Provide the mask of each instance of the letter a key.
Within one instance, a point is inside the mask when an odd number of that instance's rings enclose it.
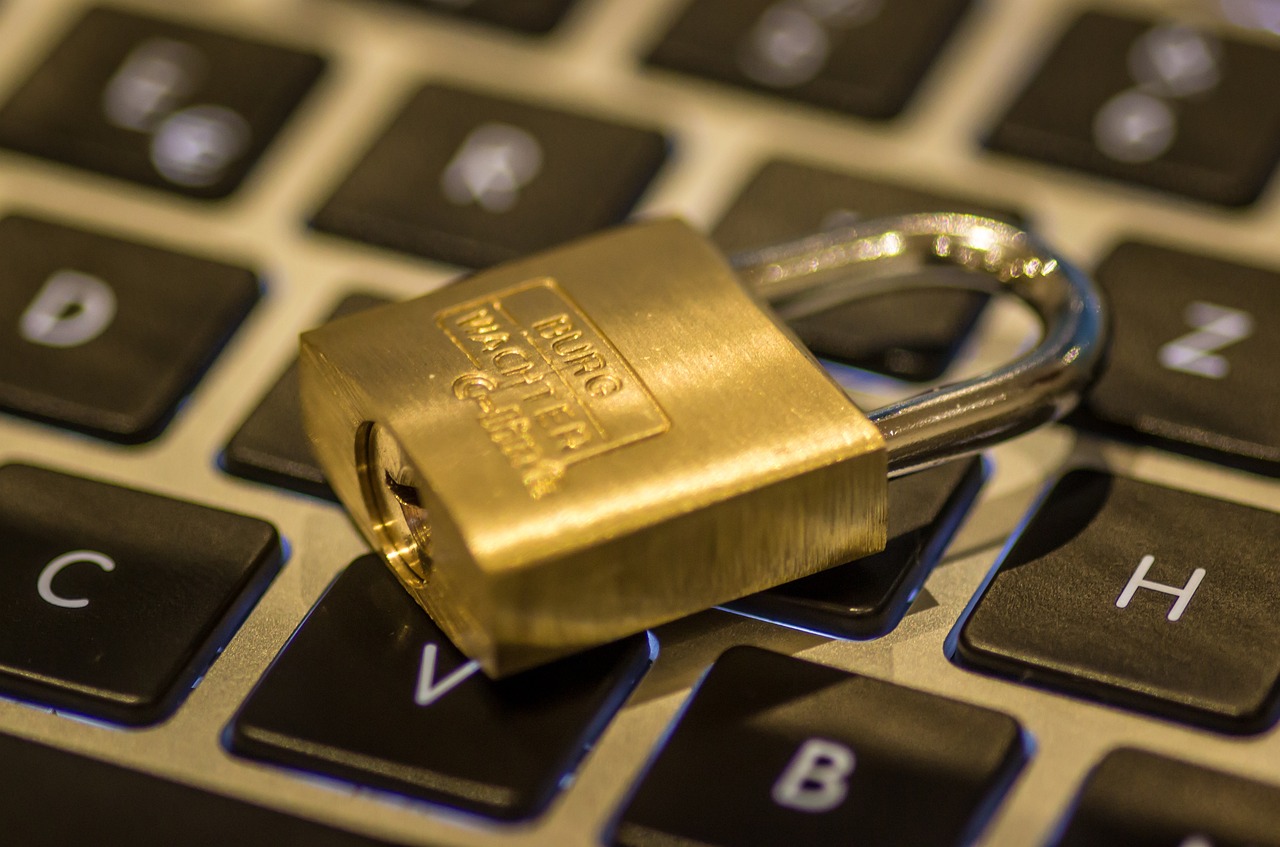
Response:
[[[422,298],[353,315],[303,335],[300,368],[304,416],[314,452],[339,498],[403,584],[457,645],[490,675],[501,676],[877,551],[885,545],[886,477],[992,443],[1066,413],[1099,364],[1105,320],[1092,284],[1017,228],[967,215],[921,214],[867,224],[738,258],[734,267],[690,227],[674,220],[635,224],[492,269]],[[1033,305],[1046,327],[1041,344],[1005,369],[864,415],[768,308],[801,308],[813,298],[846,297],[931,264],[959,267],[966,284],[1008,290]]]

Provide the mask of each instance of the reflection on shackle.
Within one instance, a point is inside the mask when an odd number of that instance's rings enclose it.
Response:
[[[1037,346],[1003,368],[938,388],[867,414],[885,436],[890,475],[899,475],[984,448],[1068,414],[1100,366],[1106,343],[1107,321],[1103,303],[1088,278],[1017,227],[995,220],[966,214],[925,213],[882,219],[735,256],[732,261],[744,283],[781,312],[810,298],[836,298],[836,303],[901,287],[903,278],[919,280],[926,272],[930,283],[1013,293],[1035,310],[1045,329]]]

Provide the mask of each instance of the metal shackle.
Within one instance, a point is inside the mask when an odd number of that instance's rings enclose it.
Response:
[[[927,274],[928,286],[960,287],[1012,293],[1035,310],[1044,327],[1040,343],[1005,366],[962,381],[947,384],[867,413],[885,437],[890,475],[895,476],[983,448],[1067,415],[1100,367],[1107,342],[1108,318],[1102,298],[1090,278],[1051,252],[1027,232],[1007,223],[973,215],[946,213],[920,213],[876,220],[733,256],[732,263],[746,286],[776,308],[818,298],[831,305],[874,293],[902,288],[901,276]]]

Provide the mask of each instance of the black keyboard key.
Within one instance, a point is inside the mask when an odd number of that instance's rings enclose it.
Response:
[[[1111,306],[1113,333],[1106,369],[1087,396],[1084,414],[1076,421],[1115,434],[1151,440],[1164,447],[1274,475],[1280,474],[1280,385],[1275,368],[1280,359],[1280,333],[1270,321],[1280,319],[1280,273],[1149,245],[1132,243],[1119,246],[1099,267],[1096,275]]]
[[[859,0],[804,0],[795,3],[772,0],[694,0],[647,58],[654,65],[869,118],[888,118],[899,114],[969,4],[968,0],[916,0],[910,4]]]
[[[495,683],[457,651],[404,591],[379,556],[365,556],[350,565],[312,611],[235,718],[227,736],[233,752],[442,803],[501,819],[526,818],[541,810],[646,669],[651,654],[647,637],[638,635]]]
[[[842,638],[872,638],[885,634],[898,624],[930,570],[937,562],[977,495],[983,480],[982,462],[977,456],[951,462],[891,480],[888,485],[888,543],[884,551],[728,604],[730,610]]]
[[[1140,750],[1124,748],[1110,752],[1090,774],[1072,810],[1067,828],[1054,847],[1232,847],[1280,847],[1280,788]]]
[[[700,684],[665,746],[642,779],[637,792],[622,814],[612,844],[636,847],[664,844],[749,845],[948,845],[968,842],[985,823],[984,816],[1027,757],[1019,726],[1012,718],[989,710],[753,648],[739,646],[724,653]]]
[[[780,308],[779,312],[803,343],[816,355],[830,362],[879,373],[905,381],[924,382],[941,378],[970,338],[988,301],[986,293],[963,289],[912,288],[902,291],[869,295],[848,303],[817,308]]]
[[[221,465],[230,473],[250,479],[320,497],[336,499],[312,453],[302,422],[296,358],[228,442],[222,456]],[[391,301],[370,295],[356,294],[345,298],[330,316],[329,321]]]
[[[1280,621],[1274,612],[1280,602],[1280,515],[1086,469],[1068,473],[1054,487],[1002,562],[959,634],[957,656],[969,665],[1018,679],[1224,731],[1256,732],[1275,722],[1280,669]]]
[[[514,2],[507,0],[400,0],[400,2],[428,11],[471,19],[531,34],[541,34],[550,32],[572,6],[575,0],[521,0]]]
[[[0,693],[114,722],[137,725],[155,722],[170,713],[233,632],[280,566],[281,550],[275,529],[264,521],[21,464],[0,467],[0,546],[6,553],[0,572]]]
[[[216,198],[232,193],[322,71],[324,61],[312,55],[120,11],[95,8],[87,13],[0,111],[0,146],[193,197]]]
[[[926,287],[859,298],[849,303],[807,308],[802,302],[780,310],[790,326],[815,354],[825,359],[911,381],[934,380],[942,375],[966,342],[989,298],[978,291]],[[1018,223],[1021,217],[1013,211],[965,199],[785,161],[771,161],[758,172],[714,231],[713,237],[726,252],[734,253],[800,238],[815,232],[877,218],[914,212],[961,211]]]
[[[391,847],[388,843],[337,830],[240,801],[29,741],[0,735],[0,826],[6,844],[25,847],[57,847],[85,843],[139,847],[228,847],[282,847],[289,844],[310,847]]]
[[[1236,206],[1254,202],[1280,159],[1280,99],[1273,96],[1274,81],[1280,77],[1280,51],[1257,42],[1238,41],[1177,24],[1089,13],[1076,20],[987,140],[990,148],[1220,204]]]
[[[0,221],[0,254],[6,256],[0,275],[0,408],[122,442],[137,443],[157,436],[188,392],[256,301],[260,290],[255,275],[247,270],[37,220],[13,216]]]
[[[713,238],[726,252],[735,253],[804,237],[816,232],[906,213],[948,211],[969,213],[1020,224],[1024,217],[1015,210],[993,203],[852,174],[788,160],[771,160],[758,170],[714,230]]]
[[[429,86],[419,90],[312,221],[320,230],[460,265],[482,267],[549,247],[623,220],[665,157],[665,139],[655,132],[444,86]]]

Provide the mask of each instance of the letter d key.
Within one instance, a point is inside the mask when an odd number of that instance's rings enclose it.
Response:
[[[1066,414],[1099,363],[1106,321],[1092,284],[1012,226],[966,215],[922,214],[868,224],[738,258],[736,271],[705,239],[677,220],[636,224],[486,271],[419,299],[353,315],[302,336],[302,409],[313,448],[337,495],[404,585],[462,650],[497,677],[875,552],[885,545],[886,477],[990,444]],[[1041,343],[1010,367],[865,415],[759,299],[787,309],[812,298],[848,297],[928,265],[968,271],[938,277],[1009,290],[1031,304],[1046,325]]]

